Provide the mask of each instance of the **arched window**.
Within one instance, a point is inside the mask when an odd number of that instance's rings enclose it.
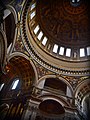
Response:
[[[53,48],[53,52],[56,53],[57,53],[58,49],[58,45],[56,43]]]
[[[37,37],[39,41],[40,39],[41,41],[42,35],[43,37],[43,32],[41,30]]]
[[[40,28],[39,25],[37,25],[34,30],[34,33],[37,34],[37,32],[38,32]]]
[[[42,39],[42,44],[45,46],[47,42],[47,37],[44,37],[43,41]]]
[[[69,57],[71,56],[71,50],[72,49],[68,48],[66,50],[66,56]]]
[[[84,57],[85,55],[85,49],[84,48],[80,48],[80,57]]]
[[[60,47],[59,55],[64,55],[64,47]]]
[[[12,88],[12,90],[16,89],[19,83],[19,79],[15,79],[17,80],[13,81],[12,86],[11,90]]]
[[[4,83],[0,84],[0,92],[4,86]]]

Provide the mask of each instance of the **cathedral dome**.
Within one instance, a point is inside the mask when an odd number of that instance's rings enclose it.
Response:
[[[65,68],[69,66],[70,68],[75,67],[75,70],[80,69],[84,69],[87,64],[88,59],[89,61],[90,53],[90,49],[89,36],[90,38],[89,32],[90,34],[89,21],[90,16],[89,9],[89,5],[87,1],[81,0],[77,1],[57,0],[50,0],[46,2],[46,0],[39,0],[37,1],[33,0],[28,7],[27,11],[26,22],[22,24],[24,25],[23,30],[26,26],[26,28],[24,32],[25,33],[24,36],[27,37],[25,41],[23,42],[26,42],[25,45],[30,54],[32,54],[30,48],[31,47],[34,51],[35,52],[34,57],[40,56],[41,60],[41,64],[43,59],[46,63],[52,63],[52,65],[60,68]],[[26,17],[23,14],[24,18]],[[25,21],[24,19],[23,22]],[[83,66],[82,64],[83,61]],[[82,66],[83,68],[80,67]],[[26,34],[25,32],[26,30]]]

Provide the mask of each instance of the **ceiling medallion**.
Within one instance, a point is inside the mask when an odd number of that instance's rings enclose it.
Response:
[[[70,0],[70,4],[75,7],[79,6],[81,1],[82,0]]]
[[[76,15],[84,14],[87,10],[88,8],[88,4],[86,0],[69,0],[71,1],[67,0],[63,0],[63,4],[64,8],[69,14]]]

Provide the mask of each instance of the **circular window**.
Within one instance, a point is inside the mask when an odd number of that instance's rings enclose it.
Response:
[[[81,0],[72,0],[70,1],[72,6],[77,7],[79,5],[80,5]]]

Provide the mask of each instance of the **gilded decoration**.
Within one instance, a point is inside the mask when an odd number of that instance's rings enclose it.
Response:
[[[15,49],[16,51],[20,51],[25,52],[25,47],[23,45],[21,36],[18,36],[18,37],[15,43]]]
[[[68,46],[72,45],[77,47],[79,45],[85,45],[83,44],[88,43],[89,45],[89,41],[88,41],[90,37],[89,20],[90,19],[88,15],[89,13],[89,7],[88,7],[86,2],[82,0],[80,6],[74,7],[70,4],[70,1],[64,0],[49,0],[47,3],[46,0],[39,0],[37,3],[37,12],[38,12],[36,21],[38,22],[45,33],[51,40],[51,42],[57,43],[59,45],[67,43]]]
[[[36,67],[38,75],[39,79],[40,78],[46,75],[51,75],[55,74],[42,66],[40,64],[36,63]]]
[[[85,80],[90,78],[90,76],[81,76],[83,77],[79,76],[70,76],[60,75],[60,76],[69,82],[73,88],[74,90],[78,84]]]
[[[25,51],[26,51],[22,41],[21,30],[20,29],[21,25],[22,25],[20,21],[19,22],[20,18],[19,19],[20,15],[19,13],[18,16],[18,24],[17,22],[16,26],[18,30],[16,39],[15,43],[15,47],[14,45],[15,49],[13,50],[18,51],[20,51],[25,53]]]
[[[42,0],[37,1],[33,1],[36,3],[36,7],[31,11],[31,6],[29,5],[34,5],[28,1],[25,8],[27,8],[28,9],[23,9],[22,20],[22,24],[21,31],[23,35],[23,40],[22,38],[25,47],[32,58],[42,66],[47,69],[53,72],[54,73],[61,74],[65,74],[65,75],[69,74],[73,75],[82,76],[89,74],[89,69],[87,65],[89,63],[86,63],[87,61],[84,62],[83,67],[80,61],[81,60],[77,61],[73,62],[73,59],[70,59],[69,57],[65,57],[65,59],[61,60],[64,55],[62,56],[60,56],[60,60],[55,57],[52,57],[52,52],[50,55],[49,53],[47,54],[47,46],[45,46],[46,48],[43,49],[44,51],[38,47],[37,42],[37,40],[39,44],[41,41],[37,39],[34,33],[35,28],[38,24],[39,25],[41,30],[46,36],[50,37],[50,40],[48,37],[48,44],[50,44],[52,48],[51,48],[50,52],[52,51],[53,47],[53,45],[58,43],[58,46],[64,44],[64,46],[66,46],[70,47],[70,46],[76,50],[77,54],[79,54],[79,51],[77,53],[78,46],[81,47],[83,46],[81,45],[87,45],[87,39],[86,41],[87,36],[86,36],[85,41],[81,39],[81,41],[80,41],[75,38],[76,36],[76,34],[72,34],[75,35],[74,40],[69,39],[69,37],[67,37],[63,40],[62,41],[60,35],[58,40],[54,33],[52,33],[53,37],[52,39],[51,33],[53,29],[56,29],[56,25],[58,28],[58,24],[57,24],[59,20],[63,20],[62,28],[61,28],[59,29],[63,31],[63,39],[66,36],[68,36],[64,34],[68,34],[68,31],[72,33],[70,29],[71,29],[71,27],[74,27],[74,29],[72,29],[78,31],[76,32],[79,36],[78,29],[76,30],[76,28],[79,28],[77,23],[79,23],[79,21],[77,21],[77,16],[79,17],[78,13],[76,17],[72,14],[69,15],[69,14],[64,8],[62,0],[59,1],[59,0],[54,1],[53,0],[54,4],[52,4],[52,0],[48,1],[48,5],[45,1],[46,0]],[[81,21],[81,17],[82,17],[84,21],[86,20],[87,21],[86,17],[87,15],[85,14],[88,12],[87,8],[89,9],[86,4],[86,11],[87,9],[86,13],[84,9],[80,14],[82,16],[79,18]],[[60,9],[56,14],[53,14],[54,10],[57,10],[55,9]],[[33,10],[35,13],[35,15],[32,19],[29,17],[33,15]],[[65,27],[65,33],[63,30],[64,26],[64,25],[66,26],[68,25],[69,29],[67,29],[67,27]],[[51,25],[55,25],[52,29],[48,30]],[[71,23],[72,25],[71,16],[74,23],[75,22],[70,28]],[[85,33],[84,29],[80,29],[83,31],[82,34]],[[62,14],[59,13],[61,9],[62,10]],[[45,53],[45,56],[43,57],[43,52]],[[60,8],[60,3],[63,5]],[[71,53],[72,54],[73,53],[73,49],[72,49]],[[72,60],[69,62],[67,62],[67,60]],[[55,23],[52,24],[53,20]],[[39,30],[37,34],[41,31]],[[83,22],[84,23],[87,25],[87,23]],[[58,34],[61,34],[59,31]],[[59,17],[59,14],[61,15]],[[87,27],[85,28],[86,30],[87,28]],[[52,58],[52,62],[51,59],[51,57]],[[75,69],[72,68],[74,67]],[[55,4],[55,8],[54,6]],[[59,8],[57,8],[58,6]],[[52,21],[51,19],[52,17]],[[84,27],[84,25],[82,26]],[[84,34],[86,35],[88,34]],[[84,38],[83,36],[82,38]],[[69,56],[71,57],[73,56]],[[84,59],[80,59],[82,60]],[[57,65],[58,63],[58,67]],[[81,14],[82,13],[84,14]],[[57,21],[54,21],[55,20]],[[66,20],[68,21],[65,21]],[[51,24],[48,24],[49,23]],[[79,45],[80,43],[80,46]],[[46,57],[47,56],[47,59]],[[45,60],[44,58],[45,57]]]

